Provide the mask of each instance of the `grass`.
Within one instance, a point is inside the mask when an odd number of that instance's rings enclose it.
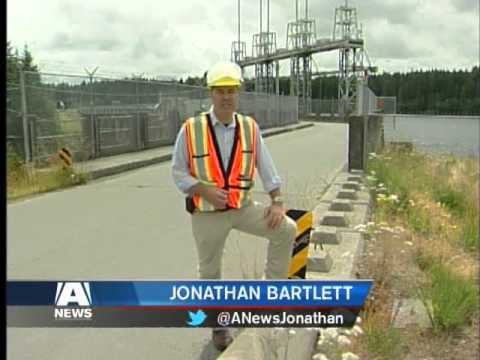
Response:
[[[366,331],[366,341],[367,347],[370,353],[375,356],[375,359],[401,359],[402,343],[402,338],[399,330],[391,326],[389,326],[385,329],[375,326],[367,325],[365,329]]]
[[[388,148],[382,155],[371,156],[368,165],[368,171],[374,174],[376,185],[383,184],[387,191],[387,196],[394,194],[399,200],[395,203],[384,204],[382,210],[386,217],[403,214],[409,227],[414,231],[425,236],[432,236],[442,225],[443,218],[432,217],[432,205],[437,204],[453,219],[449,222],[459,228],[456,239],[467,251],[475,251],[479,249],[478,230],[479,206],[479,182],[478,159],[474,158],[466,159],[458,159],[451,156],[433,156],[411,152],[396,151]]]
[[[479,268],[477,257],[479,249],[479,169],[478,158],[459,158],[441,155],[429,155],[387,147],[381,154],[370,154],[367,171],[371,191],[374,198],[373,225],[369,231],[374,243],[377,256],[369,260],[368,277],[375,279],[372,291],[372,301],[367,301],[364,311],[366,336],[365,347],[368,351],[368,358],[382,359],[401,358],[403,349],[420,341],[424,333],[426,341],[431,336],[441,339],[445,335],[457,334],[478,320],[479,290],[478,286]],[[418,296],[423,302],[433,326],[431,333],[419,331],[417,337],[393,328],[391,322],[392,302],[395,298]],[[384,228],[399,226],[406,229],[401,238],[378,231],[382,222]]]
[[[14,152],[12,148],[7,147],[7,201],[15,200],[26,196],[50,191],[86,183],[87,181],[87,175],[81,172],[77,171],[70,167],[64,167],[59,159],[52,159],[47,167],[39,169],[31,165],[25,165],[18,155]]]
[[[474,251],[479,248],[480,237],[479,224],[478,211],[475,211],[473,207],[469,207],[466,211],[465,218],[463,222],[461,237],[462,246],[469,251]]]
[[[477,311],[478,302],[477,289],[471,280],[464,279],[433,259],[424,264],[424,266],[431,276],[432,284],[420,289],[420,297],[425,305],[430,299],[432,306],[426,306],[428,314],[433,326],[434,331],[439,332],[451,332],[457,330],[472,319],[472,315]]]

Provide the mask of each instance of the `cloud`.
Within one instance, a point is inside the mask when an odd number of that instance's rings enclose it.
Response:
[[[98,36],[98,34],[92,37],[90,33],[80,34],[75,34],[63,32],[60,32],[53,35],[47,46],[53,51],[55,50],[80,51],[106,51],[110,52],[120,47],[120,42],[113,36],[109,36],[106,33],[103,38]]]
[[[141,0],[119,3],[112,0],[46,0],[39,2],[32,0],[8,0],[7,14],[8,38],[16,46],[22,47],[24,43],[30,44],[34,57],[47,63],[61,60],[79,69],[89,66],[98,66],[104,71],[171,74],[177,77],[202,74],[214,61],[230,58],[231,42],[237,40],[237,1],[206,2],[198,0],[159,2],[155,0]],[[359,22],[365,25],[367,49],[373,62],[388,59],[391,65],[404,64],[428,66],[442,62],[453,68],[458,64],[475,64],[478,60],[474,44],[478,44],[478,21],[473,0],[380,0],[352,1],[348,3],[356,7]],[[285,48],[287,40],[287,23],[295,19],[295,2],[288,0],[270,0],[270,31],[277,33],[277,48]],[[335,8],[344,4],[344,0],[309,0],[309,18],[315,20],[317,38],[332,37]],[[248,56],[252,51],[252,36],[260,30],[258,1],[241,1],[241,40],[246,42]],[[331,69],[337,67],[338,51],[314,55],[320,69]],[[263,30],[266,31],[266,0],[263,0]],[[299,17],[305,17],[304,2],[299,0]],[[289,71],[289,61],[282,61],[282,71]]]
[[[477,12],[478,15],[478,1],[472,0],[451,0],[452,5],[454,6],[457,11],[464,13],[462,12],[470,13]]]

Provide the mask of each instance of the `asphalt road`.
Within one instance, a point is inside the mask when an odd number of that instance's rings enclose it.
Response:
[[[104,178],[76,188],[50,193],[9,205],[7,211],[7,279],[12,280],[105,280],[109,279],[122,280],[188,279],[196,277],[196,255],[190,227],[189,215],[185,212],[183,198],[173,185],[170,175],[170,161],[108,178]],[[52,329],[43,328],[29,329],[7,328],[7,353],[8,359],[164,359],[196,359],[209,341],[209,329],[164,329],[136,328],[112,329],[74,328]],[[317,124],[313,127],[270,137],[265,139],[285,184],[283,188],[290,207],[313,207],[315,198],[325,186],[325,179],[333,175],[347,160],[347,126],[342,124]],[[224,278],[253,278],[262,276],[266,245],[266,240],[232,232],[226,245],[224,261]],[[260,201],[267,199],[259,178],[254,197]]]

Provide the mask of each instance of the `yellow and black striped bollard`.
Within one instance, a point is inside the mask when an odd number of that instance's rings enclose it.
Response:
[[[308,252],[310,240],[310,232],[312,228],[313,215],[311,211],[291,209],[285,214],[295,221],[297,225],[297,231],[291,259],[289,266],[288,275],[288,279],[306,279],[306,269],[308,256]]]

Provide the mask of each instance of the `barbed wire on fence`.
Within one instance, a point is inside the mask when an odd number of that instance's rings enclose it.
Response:
[[[88,159],[157,147],[165,145],[172,145],[183,120],[209,109],[209,90],[205,87],[148,79],[115,79],[96,76],[25,71],[19,78],[19,84],[16,88],[10,87],[8,93],[11,98],[7,113],[10,139],[15,138],[17,147],[25,154],[31,154],[31,161],[40,162],[57,152],[59,147],[67,146],[77,160]],[[298,122],[298,110],[296,97],[281,96],[253,93],[241,92],[239,99],[239,111],[247,113],[256,119],[262,129]],[[23,136],[28,136],[28,140],[20,142]]]

